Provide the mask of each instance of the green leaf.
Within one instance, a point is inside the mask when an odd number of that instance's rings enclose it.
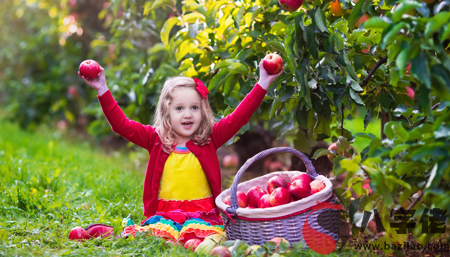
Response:
[[[350,93],[350,97],[355,101],[355,103],[361,106],[364,106],[365,105],[362,101],[358,93],[353,90],[354,89],[349,89]]]
[[[235,63],[239,63],[240,61],[236,59],[226,59],[224,60],[223,60],[217,64],[214,68],[214,70],[217,70],[223,68],[227,68],[233,64]]]
[[[335,40],[337,49],[340,53],[344,48],[344,42],[343,38],[338,31],[336,34],[335,32]]]
[[[319,8],[315,11],[314,18],[316,25],[321,32],[326,32],[328,31],[326,25],[326,20],[324,12],[321,8]]]
[[[279,51],[285,56],[286,56],[286,49],[283,43],[282,42],[274,41],[271,41],[267,42],[267,45],[271,46],[275,48]]]
[[[359,164],[361,160],[361,156],[357,155],[352,159],[342,159],[340,162],[341,168],[345,169],[347,172],[351,172],[355,173],[358,172],[359,168]]]
[[[235,24],[235,27],[239,30],[240,30],[240,26],[242,19],[244,15],[245,9],[245,5],[242,5],[237,12],[233,16]]]
[[[366,29],[372,29],[377,28],[384,29],[388,27],[392,22],[393,21],[384,16],[382,17],[373,17],[369,19],[363,23],[363,28]]]
[[[391,175],[390,175],[386,177],[386,179],[388,183],[391,182],[397,184],[406,188],[407,189],[411,189],[411,186],[407,183],[406,182],[395,177]]]
[[[411,74],[417,79],[423,83],[428,87],[426,88],[431,88],[431,79],[430,70],[428,65],[427,60],[428,59],[426,54],[423,50],[420,54],[415,57],[412,61],[411,70]]]
[[[272,118],[275,113],[275,111],[276,111],[282,106],[282,102],[281,102],[276,99],[274,99],[274,101],[272,103],[271,109],[269,114],[269,118]]]
[[[399,153],[403,152],[408,149],[409,149],[409,145],[405,144],[399,144],[401,145],[396,145],[390,153],[390,158],[393,159],[395,155],[399,154]]]
[[[208,90],[211,91],[212,89],[216,89],[224,82],[226,77],[230,72],[228,69],[221,69],[211,80],[208,85]]]
[[[287,87],[282,87],[279,92],[279,96],[277,98],[278,101],[283,102],[284,102],[292,97],[292,96],[296,91],[297,86],[285,86]]]
[[[349,28],[353,28],[359,19],[363,16],[365,11],[372,1],[373,0],[362,0],[358,1],[350,14],[348,18],[348,26]]]
[[[240,73],[244,75],[247,75],[248,74],[248,70],[247,66],[241,63],[236,62],[229,66],[230,71],[231,70],[233,70]]]
[[[447,24],[450,18],[450,12],[441,12],[436,15],[430,20],[427,22],[425,30],[425,37],[427,38],[431,36],[433,32],[434,32],[439,29],[446,24]]]
[[[295,56],[292,48],[294,43],[295,31],[295,26],[296,25],[292,24],[286,28],[286,34],[285,38],[284,43],[286,47],[287,60],[288,68],[290,69],[291,73],[295,73],[295,71],[297,67],[295,60]]]
[[[387,31],[388,31],[384,36],[380,45],[383,50],[394,41],[401,29],[405,27],[408,24],[405,22],[401,22],[395,25],[394,25],[395,23],[390,26],[388,26],[392,28],[389,30],[385,29],[383,32],[383,34]]]
[[[317,159],[323,156],[325,156],[329,154],[332,154],[328,149],[324,148],[325,149],[320,149],[316,150],[316,151],[313,156],[312,159],[318,160]]]
[[[420,8],[421,6],[422,5],[418,2],[414,1],[404,1],[399,4],[398,5],[392,13],[392,17],[394,22],[399,22],[402,18],[403,14],[407,13],[407,12],[416,8]]]
[[[425,186],[426,189],[430,187],[434,179],[435,179],[438,168],[438,164],[436,162],[432,169],[430,173],[430,175],[426,185]]]
[[[165,6],[168,6],[173,8],[173,4],[172,0],[156,0],[153,2],[147,2],[145,5],[143,14],[145,15],[149,15],[148,14],[151,10]]]
[[[218,10],[219,10],[222,5],[227,3],[227,1],[225,0],[224,0],[217,2],[213,2],[208,8],[206,12],[206,22],[208,27],[214,27]]]
[[[169,35],[172,28],[179,22],[179,18],[177,17],[172,17],[165,22],[161,30],[160,37],[161,35],[161,42],[166,46],[168,45],[169,39]]]
[[[307,41],[308,49],[310,53],[313,57],[314,59],[318,60],[319,53],[318,52],[317,40],[316,35],[314,31],[314,27],[311,25],[310,25],[306,27],[305,28],[307,35]]]
[[[353,68],[352,64],[348,58],[346,53],[344,52],[346,51],[341,51],[341,56],[342,56],[345,63],[346,64],[345,67],[347,71],[352,78],[359,83],[360,80]]]
[[[351,81],[351,88],[356,92],[360,93],[364,92],[364,90],[356,81],[352,80]]]

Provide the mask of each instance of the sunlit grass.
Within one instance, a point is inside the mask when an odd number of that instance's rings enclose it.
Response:
[[[130,155],[118,154],[108,156],[101,151],[93,148],[87,142],[69,143],[61,138],[51,129],[40,129],[38,133],[23,132],[17,125],[5,122],[0,119],[0,256],[109,256],[113,255],[138,256],[199,256],[182,248],[169,246],[161,239],[144,236],[136,238],[107,240],[97,239],[81,242],[68,240],[68,234],[73,227],[78,226],[84,227],[92,223],[101,223],[113,225],[117,234],[122,230],[121,219],[131,214],[135,223],[142,221],[142,186],[144,175],[143,170],[135,170]],[[308,249],[307,251],[293,251],[287,256],[321,256]],[[344,256],[353,256],[352,252],[345,252]],[[342,256],[342,254],[333,254],[329,256]]]

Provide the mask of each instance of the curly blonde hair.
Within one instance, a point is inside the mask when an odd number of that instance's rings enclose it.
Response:
[[[179,76],[177,77],[173,77],[166,80],[161,91],[154,117],[154,127],[158,133],[163,146],[164,151],[170,154],[174,150],[174,145],[180,141],[180,137],[172,128],[170,123],[169,106],[173,99],[173,92],[179,88],[191,88],[197,91],[195,82],[192,78]],[[212,132],[214,121],[213,114],[208,99],[201,97],[200,109],[202,115],[202,119],[198,129],[194,132],[192,140],[196,145],[202,145],[209,144],[211,140],[209,136]]]

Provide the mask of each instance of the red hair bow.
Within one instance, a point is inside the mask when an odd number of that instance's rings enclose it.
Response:
[[[207,98],[207,95],[209,92],[206,86],[203,85],[202,81],[198,80],[200,79],[194,78],[193,79],[197,86],[196,87],[197,91],[200,93],[203,98]]]

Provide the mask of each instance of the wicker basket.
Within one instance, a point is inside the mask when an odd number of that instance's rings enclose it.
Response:
[[[317,174],[311,162],[306,155],[294,149],[286,147],[278,147],[269,149],[261,152],[246,161],[246,163],[240,168],[233,181],[231,188],[223,191],[216,199],[216,204],[220,210],[223,219],[226,226],[226,232],[228,240],[234,240],[239,239],[253,245],[253,244],[262,245],[274,237],[281,237],[287,239],[290,243],[305,242],[303,238],[315,235],[303,235],[302,230],[306,220],[312,229],[331,236],[337,243],[339,230],[339,215],[337,211],[332,211],[322,212],[327,209],[315,210],[314,208],[318,209],[318,203],[325,203],[331,201],[333,194],[331,181],[327,178]],[[321,180],[327,186],[322,191],[303,199],[283,205],[279,206],[262,209],[239,208],[237,201],[236,194],[237,190],[247,192],[252,186],[258,186],[265,188],[268,180],[275,175],[279,175],[290,181],[290,178],[301,172],[297,171],[292,171],[274,172],[239,184],[241,176],[249,166],[257,160],[273,153],[290,153],[298,157],[304,162],[307,169],[307,173],[312,180]],[[231,194],[231,207],[223,203],[223,199]],[[317,221],[317,216],[322,213],[319,221],[327,223],[326,229],[319,225]]]

